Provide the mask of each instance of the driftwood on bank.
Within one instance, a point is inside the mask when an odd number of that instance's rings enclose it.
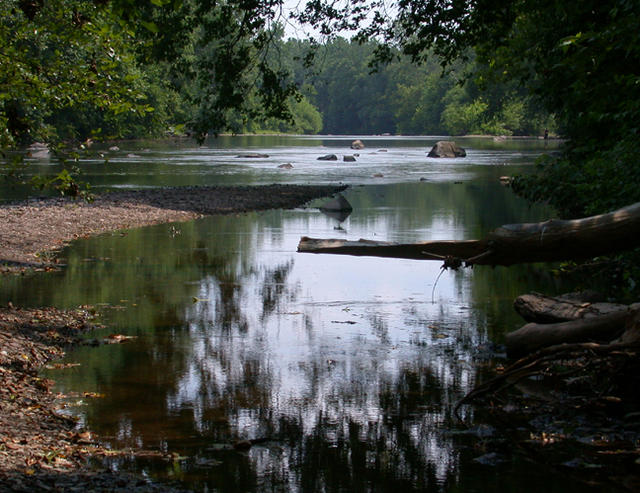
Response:
[[[627,311],[628,305],[600,301],[596,294],[582,293],[574,293],[553,297],[535,293],[520,295],[514,302],[515,311],[527,321],[543,324],[563,322],[580,319],[596,317],[619,311]]]
[[[339,239],[317,239],[302,237],[298,246],[298,252],[340,254],[360,256],[371,256],[428,260],[445,260],[445,266],[457,266],[463,262],[467,265],[510,265],[518,263],[585,259],[604,254],[631,249],[640,246],[640,202],[609,213],[575,220],[549,220],[544,222],[503,225],[490,233],[482,240],[436,241],[408,244],[390,243],[365,240],[352,241]]]
[[[578,319],[564,322],[544,324],[536,323],[529,323],[517,330],[507,334],[505,341],[508,357],[519,357],[536,351],[542,348],[556,345],[588,342],[609,343],[622,335],[625,331],[628,322],[640,309],[640,305],[633,305],[624,310],[615,311],[604,315]]]
[[[526,320],[530,322],[516,331],[507,334],[505,342],[509,356],[517,357],[531,353],[545,347],[561,344],[583,343],[587,342],[610,343],[618,338],[626,344],[636,337],[628,334],[637,333],[640,319],[640,304],[627,305],[602,302],[596,293],[572,293],[554,297],[546,296],[536,293],[520,295],[514,302],[515,310]]]

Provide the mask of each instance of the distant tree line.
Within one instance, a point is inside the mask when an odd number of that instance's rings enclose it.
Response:
[[[260,1],[226,3],[162,0],[135,2],[128,0],[54,0],[46,1],[4,1],[0,5],[0,143],[4,147],[37,141],[60,142],[157,136],[188,131],[199,137],[211,132],[267,132],[357,134],[395,133],[408,134],[538,134],[553,121],[514,83],[482,88],[480,79],[466,77],[477,70],[475,61],[456,62],[446,74],[435,58],[419,66],[393,49],[394,61],[373,71],[372,62],[380,43],[336,37],[320,48],[314,41],[285,38],[275,13]]]
[[[447,134],[537,135],[553,125],[553,118],[513,82],[484,87],[481,78],[473,76],[480,70],[475,60],[457,61],[445,72],[435,56],[419,65],[413,64],[409,57],[401,55],[399,50],[391,49],[392,59],[389,63],[374,67],[373,62],[379,43],[372,41],[365,42],[337,37],[316,51],[313,66],[305,69],[303,62],[305,54],[311,49],[310,42],[291,39],[283,43],[283,50],[296,84],[323,117],[322,132],[334,134],[378,134],[382,133],[424,135]]]

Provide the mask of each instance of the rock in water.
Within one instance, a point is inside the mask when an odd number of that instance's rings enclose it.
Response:
[[[322,156],[317,158],[317,160],[330,161],[335,161],[338,159],[336,155],[334,154],[327,154],[329,155]]]
[[[270,156],[268,154],[256,153],[248,153],[244,154],[241,154],[235,157],[237,158],[241,158],[262,159],[267,158]]]
[[[365,148],[365,146],[363,142],[361,140],[357,139],[358,140],[354,140],[351,144],[351,148],[354,149],[360,150]]]
[[[334,199],[330,200],[321,206],[320,209],[322,211],[353,211],[351,204],[347,200],[342,194],[338,194]]]
[[[455,142],[451,141],[438,141],[433,147],[429,153],[428,152],[428,157],[439,158],[447,158],[466,157],[466,151],[458,146]]]
[[[346,162],[356,162],[356,160],[355,156],[351,155],[347,155],[343,156],[343,161]]]

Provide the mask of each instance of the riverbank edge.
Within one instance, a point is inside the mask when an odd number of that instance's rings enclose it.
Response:
[[[48,270],[60,267],[59,251],[74,240],[116,231],[164,223],[188,221],[209,215],[224,214],[235,214],[272,209],[289,209],[302,206],[311,200],[331,196],[347,188],[343,185],[273,185],[255,186],[231,186],[173,187],[133,190],[119,190],[95,196],[92,202],[64,197],[36,198],[0,205],[0,273],[24,273],[30,270]]]
[[[15,492],[48,491],[115,491],[119,492],[182,491],[166,483],[156,484],[141,476],[96,469],[89,464],[91,459],[115,454],[99,445],[99,439],[86,430],[78,430],[76,421],[58,413],[57,397],[50,390],[54,382],[40,377],[39,372],[53,360],[61,358],[68,349],[83,343],[82,335],[95,328],[93,307],[81,307],[76,310],[60,310],[54,307],[22,309],[10,302],[7,307],[0,307],[0,490]],[[99,196],[91,203],[64,198],[31,199],[0,206],[0,271],[8,275],[61,268],[57,255],[64,246],[77,239],[119,230],[180,221],[187,221],[214,214],[234,214],[271,209],[289,209],[302,206],[312,200],[330,196],[344,190],[345,186],[268,185],[248,187],[182,187],[113,192]],[[99,398],[99,396],[80,396],[84,398]],[[168,461],[172,457],[158,457]]]

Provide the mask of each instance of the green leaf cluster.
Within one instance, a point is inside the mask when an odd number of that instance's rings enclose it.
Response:
[[[98,113],[105,119],[115,119],[126,114],[138,117],[151,111],[151,107],[136,86],[140,81],[140,74],[135,71],[135,58],[130,48],[134,41],[129,31],[123,27],[108,9],[96,6],[93,2],[78,0],[52,0],[47,2],[4,1],[0,5],[0,126],[0,144],[4,147],[37,141],[57,142],[67,137],[69,132],[76,134],[81,133],[83,121]],[[68,124],[71,113],[74,117],[73,124]]]

